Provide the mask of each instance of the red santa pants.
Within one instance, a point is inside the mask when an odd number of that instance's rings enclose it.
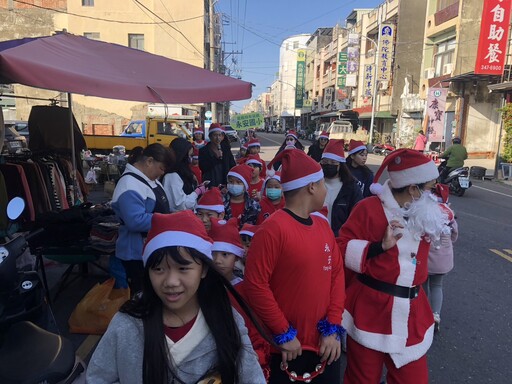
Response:
[[[387,384],[428,384],[428,368],[426,355],[417,360],[405,365],[400,368],[396,368],[389,354],[367,348],[354,341],[351,337],[347,337],[347,365],[344,376],[343,384],[372,384],[379,383],[382,375],[383,365],[387,367],[387,373],[386,380]]]

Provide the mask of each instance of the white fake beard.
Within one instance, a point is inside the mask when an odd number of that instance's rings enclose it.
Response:
[[[408,229],[416,240],[420,240],[425,234],[431,240],[438,241],[448,220],[447,214],[440,208],[439,204],[430,192],[423,192],[420,198],[412,202],[405,205],[403,209],[403,214],[404,218],[407,218],[406,225]]]

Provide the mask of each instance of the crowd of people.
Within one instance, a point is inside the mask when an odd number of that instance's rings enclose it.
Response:
[[[442,302],[442,279],[453,267],[453,244],[459,232],[453,211],[449,208],[447,189],[437,183],[439,174],[435,164],[416,149],[398,149],[387,156],[375,175],[366,165],[368,149],[361,141],[329,140],[328,132],[323,132],[307,152],[294,130],[289,131],[274,158],[268,164],[259,156],[261,144],[255,135],[249,135],[236,159],[220,124],[211,124],[206,141],[202,129],[194,131],[194,142],[176,138],[167,149],[158,143],[133,150],[127,166],[114,191],[112,206],[121,221],[116,249],[116,262],[123,266],[132,297],[114,317],[91,358],[86,376],[89,383],[285,383],[301,381],[323,384],[344,383],[380,383],[384,372],[388,383],[428,383],[426,354],[439,327]],[[345,350],[348,364],[343,375],[340,358]],[[382,185],[377,182],[386,169],[390,178]]]

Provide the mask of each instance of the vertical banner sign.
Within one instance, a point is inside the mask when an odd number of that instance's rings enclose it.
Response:
[[[444,88],[430,88],[429,91],[427,101],[427,114],[428,122],[427,133],[428,141],[433,142],[439,142],[443,141],[445,115],[446,99],[448,89]]]
[[[371,97],[372,95],[372,88],[374,72],[374,65],[370,64],[371,65],[365,65],[364,68],[364,77],[363,96],[366,97]]]
[[[380,44],[379,55],[379,63],[377,79],[379,81],[390,81],[391,77],[392,64],[394,52],[394,43],[393,45],[395,30],[395,26],[392,24],[382,24],[379,33],[379,40]]]
[[[303,100],[305,81],[305,66],[306,50],[297,50],[297,62],[296,77],[295,100],[295,108],[303,108]]]
[[[502,75],[504,71],[509,30],[511,0],[484,0],[478,48],[474,74]]]
[[[360,53],[360,39],[359,34],[354,33],[350,33],[348,36],[347,59],[348,57],[347,66],[347,76],[346,87],[357,87],[357,78],[359,69]]]
[[[339,52],[338,61],[338,72],[337,85],[340,89],[341,88],[346,86],[346,84],[347,66],[348,56],[347,57],[347,52]]]

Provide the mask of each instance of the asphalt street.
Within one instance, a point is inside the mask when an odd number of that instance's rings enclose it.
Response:
[[[441,315],[441,327],[428,354],[430,374],[430,383],[490,383],[503,384],[512,382],[512,334],[511,329],[512,283],[512,187],[498,182],[473,180],[473,185],[463,197],[450,196],[450,201],[457,217],[460,235],[454,246],[455,254],[455,268],[444,279],[444,303]],[[54,306],[60,330],[74,342],[80,356],[87,360],[100,336],[68,335],[67,320],[76,303],[98,281],[103,281],[107,278],[100,273],[81,278],[60,295]],[[262,144],[261,155],[264,160],[271,161],[284,139],[284,134],[257,134]],[[368,164],[375,172],[384,157],[369,155]],[[54,283],[62,271],[58,266],[50,266],[47,270]],[[238,152],[239,141],[232,144],[233,152]],[[303,143],[307,148],[311,143],[304,139]],[[101,197],[101,190],[95,194]]]

